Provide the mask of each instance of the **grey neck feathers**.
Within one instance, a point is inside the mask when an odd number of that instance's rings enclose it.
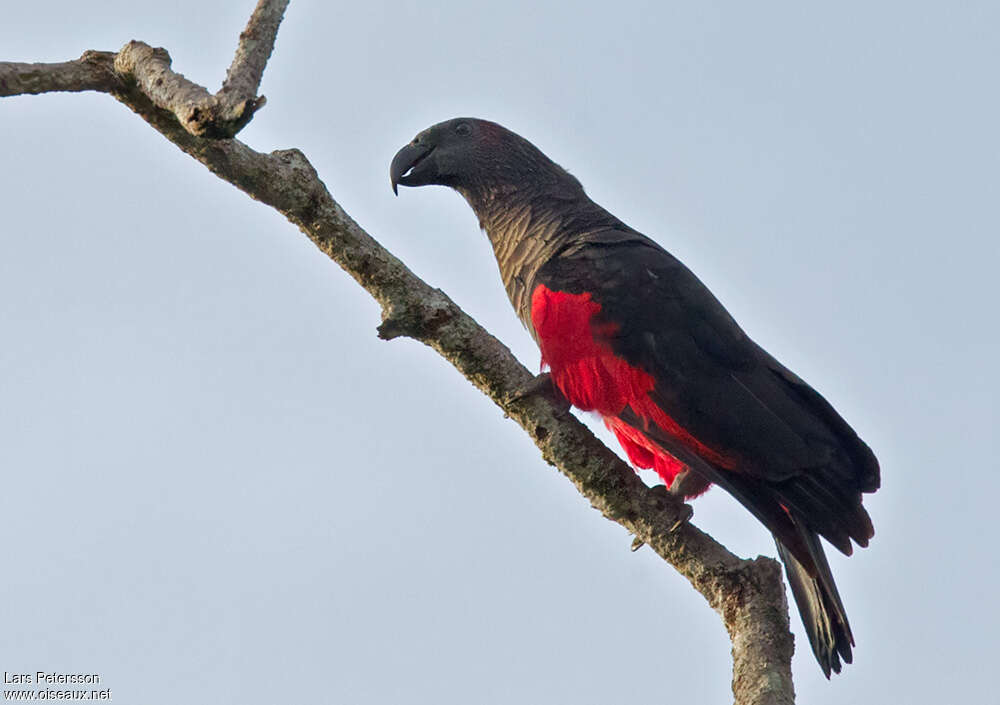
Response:
[[[511,188],[497,187],[476,192],[459,189],[476,213],[481,226],[491,241],[505,288],[518,316],[531,331],[530,296],[536,276],[543,265],[576,240],[595,231],[624,226],[606,211],[588,198],[578,186],[575,190],[547,189],[529,193]]]

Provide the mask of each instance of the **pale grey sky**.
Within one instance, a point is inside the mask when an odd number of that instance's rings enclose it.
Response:
[[[0,177],[0,442],[2,543],[0,671],[98,671],[118,703],[593,703],[727,702],[730,676],[729,645],[719,619],[679,576],[647,550],[632,555],[625,530],[603,519],[539,455],[526,436],[434,353],[411,341],[379,342],[377,305],[286,221],[209,174],[109,97],[84,93],[0,100],[4,163]],[[875,449],[883,466],[883,490],[866,500],[877,529],[871,548],[831,560],[858,640],[855,664],[827,683],[810,655],[796,615],[795,677],[800,703],[997,703],[993,666],[1000,623],[996,522],[999,335],[996,324],[1000,155],[996,3],[757,3],[293,2],[263,84],[269,102],[240,137],[257,150],[300,147],[350,214],[429,282],[444,289],[535,369],[539,356],[506,301],[488,245],[464,201],[446,189],[390,192],[386,169],[395,150],[431,123],[461,114],[491,118],[522,134],[579,177],[595,200],[678,255],[710,286],[752,336],[827,396]],[[216,89],[253,3],[33,1],[4,7],[0,60],[58,61],[139,39],[170,49],[176,70]],[[695,504],[695,522],[742,555],[774,554],[768,534],[737,504],[715,489]]]

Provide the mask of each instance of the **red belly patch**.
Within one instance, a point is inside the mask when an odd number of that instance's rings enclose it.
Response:
[[[542,355],[542,366],[550,369],[553,381],[570,403],[583,410],[598,412],[618,439],[632,464],[640,468],[653,468],[669,485],[684,466],[642,432],[620,420],[620,415],[627,405],[647,424],[651,423],[709,462],[725,468],[735,467],[733,460],[701,443],[654,403],[649,394],[656,384],[652,376],[615,355],[608,341],[619,329],[618,324],[596,321],[595,317],[601,310],[601,305],[593,300],[590,293],[573,294],[552,290],[540,284],[532,294],[531,316]]]
[[[669,488],[675,477],[685,468],[684,464],[666,452],[656,446],[638,430],[630,426],[617,418],[605,416],[603,420],[607,428],[613,432],[624,450],[629,460],[635,467],[645,469],[653,469],[664,481]]]

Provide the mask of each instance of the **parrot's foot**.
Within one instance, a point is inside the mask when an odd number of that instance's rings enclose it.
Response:
[[[507,404],[511,404],[525,400],[529,397],[539,395],[544,396],[557,405],[561,411],[568,411],[571,405],[555,386],[549,373],[543,373],[536,376],[509,394],[506,400]]]
[[[680,509],[678,518],[670,528],[670,532],[673,533],[689,522],[694,515],[693,508],[687,504],[683,504]]]
[[[689,504],[684,504],[680,507],[677,520],[671,526],[668,532],[673,533],[690,521],[693,516],[693,509]],[[633,540],[630,546],[630,552],[636,552],[645,545],[645,541],[637,536]]]
[[[660,496],[661,500],[666,506],[661,505],[663,509],[669,506],[677,506],[677,518],[671,526],[668,532],[673,533],[690,521],[693,516],[693,508],[689,505],[685,503],[679,503],[682,496],[677,494],[673,491],[673,486],[669,489],[663,485],[657,485],[650,488],[650,492]],[[674,485],[678,484],[675,478]]]

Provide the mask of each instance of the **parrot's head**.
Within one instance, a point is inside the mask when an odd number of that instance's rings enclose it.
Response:
[[[526,184],[566,183],[567,179],[583,192],[578,181],[526,140],[496,123],[476,118],[455,118],[426,128],[394,156],[390,168],[390,179],[394,193],[398,186],[444,185],[456,189],[469,199],[495,189],[514,190]]]

